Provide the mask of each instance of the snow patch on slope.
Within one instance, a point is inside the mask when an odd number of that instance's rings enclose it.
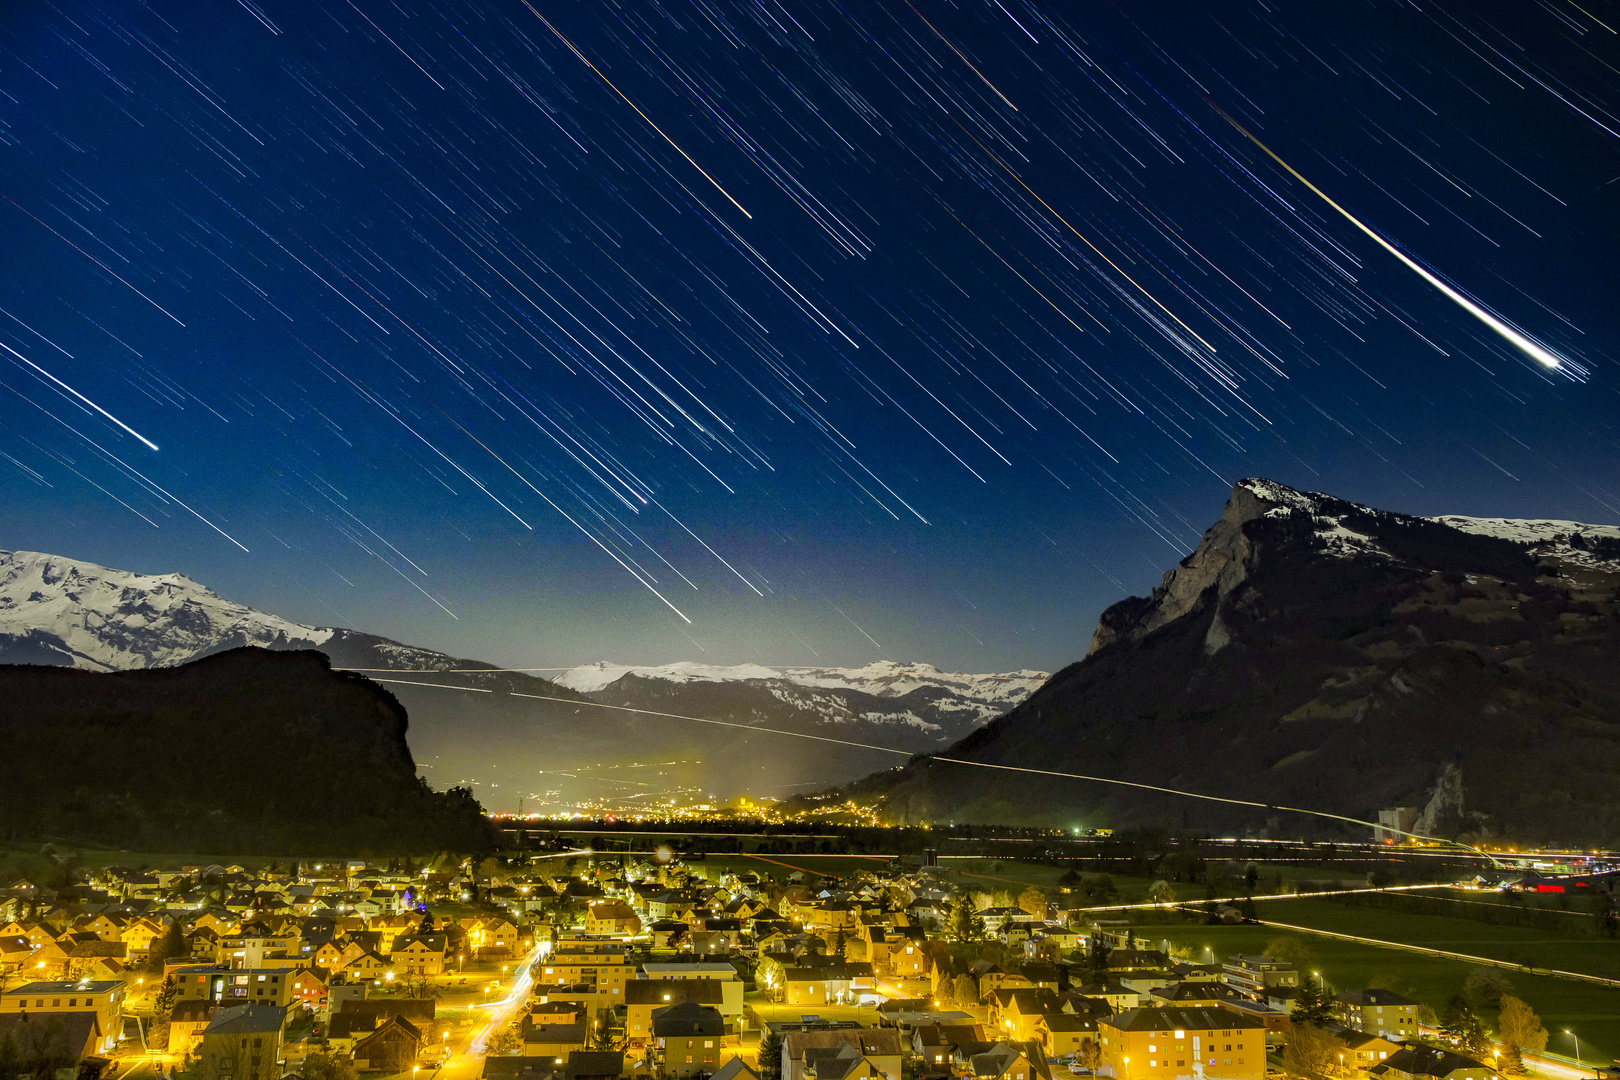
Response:
[[[100,671],[128,670],[181,664],[206,653],[244,645],[287,648],[320,646],[332,636],[333,630],[302,625],[228,601],[181,574],[142,575],[43,553],[0,551],[0,647],[12,652],[28,647],[30,659]]]
[[[1620,571],[1620,560],[1593,551],[1595,540],[1610,548],[1620,540],[1620,527],[1590,524],[1572,521],[1489,518],[1447,515],[1432,520],[1472,534],[1497,538],[1525,545],[1537,556],[1555,557],[1575,565],[1597,570]]]

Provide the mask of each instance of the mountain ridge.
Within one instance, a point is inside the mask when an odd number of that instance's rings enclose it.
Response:
[[[1578,523],[1412,517],[1252,478],[1236,483],[1219,520],[1147,597],[1130,597],[1103,612],[1085,658],[1059,672],[1026,701],[945,751],[989,764],[1045,768],[1339,813],[1365,820],[1386,806],[1434,804],[1450,774],[1457,798],[1441,798],[1430,816],[1437,833],[1576,843],[1620,840],[1620,529]],[[1276,832],[1285,826],[1276,816],[1205,805],[1194,814],[1188,801],[1096,784],[1048,780],[1011,787],[995,774],[925,758],[843,788],[899,820],[1051,821],[1055,818]]]

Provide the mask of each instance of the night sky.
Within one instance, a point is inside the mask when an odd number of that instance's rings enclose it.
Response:
[[[1400,511],[1620,521],[1616,331],[1620,331],[1620,5],[1610,2],[1029,3],[1024,0],[660,0],[607,2],[389,0],[12,3],[0,18],[0,543],[146,572],[183,572],[231,598],[307,623],[348,626],[487,661],[540,667],[592,661],[835,664],[920,660],[953,670],[1054,669],[1082,655],[1101,608],[1154,585],[1218,514],[1232,480],[1254,474]],[[1403,264],[1327,199],[1435,277]]]

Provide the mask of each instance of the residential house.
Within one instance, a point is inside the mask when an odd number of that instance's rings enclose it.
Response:
[[[518,933],[517,927],[507,919],[496,917],[482,917],[461,920],[461,925],[466,932],[468,947],[473,951],[473,955],[481,959],[498,959],[512,957],[517,953]]]
[[[889,1080],[901,1080],[902,1044],[898,1031],[892,1028],[870,1029],[857,1027],[844,1029],[792,1031],[783,1036],[781,1080],[810,1080],[810,1073],[818,1060],[828,1060],[845,1045],[858,1054],[868,1064],[861,1067],[864,1075],[885,1077]],[[844,1052],[843,1061],[849,1061],[850,1053]],[[829,1080],[825,1074],[814,1080]]]
[[[924,1074],[950,1073],[952,1065],[959,1057],[963,1059],[988,1047],[982,1027],[977,1024],[949,1025],[919,1024],[911,1030],[910,1044]]]
[[[1028,1042],[997,1042],[987,1050],[973,1055],[967,1061],[967,1075],[975,1080],[1051,1080],[1051,1074],[1044,1055],[1038,1045]]]
[[[214,1014],[204,1032],[199,1049],[203,1075],[234,1080],[275,1080],[282,1075],[281,1048],[287,1009],[276,1005],[249,1003],[221,1008]]]
[[[0,977],[20,973],[27,964],[35,949],[25,936],[14,935],[0,935]]]
[[[587,986],[607,1000],[603,1007],[611,1007],[624,1001],[624,985],[634,978],[635,966],[625,945],[612,942],[564,944],[553,951],[546,961],[536,983],[560,986]]]
[[[411,1021],[400,1015],[394,1015],[386,1018],[369,1034],[355,1042],[351,1054],[356,1069],[360,1071],[379,1071],[387,1073],[402,1073],[412,1068],[422,1047],[423,1034]]]
[[[641,921],[631,906],[621,901],[603,900],[590,905],[587,911],[584,927],[586,933],[594,934],[636,935],[641,930]]]
[[[394,937],[389,957],[397,975],[422,976],[434,976],[444,974],[448,945],[447,935],[440,933],[400,934]]]
[[[1237,991],[1223,983],[1207,981],[1187,981],[1153,988],[1150,992],[1148,1004],[1154,1007],[1196,1008],[1215,1008],[1237,996]]]
[[[719,1003],[705,1001],[704,1004],[715,1004],[727,1021],[729,1030],[738,1031],[744,1027],[744,985],[735,967],[727,961],[701,961],[694,963],[677,964],[643,963],[641,970],[645,979],[655,981],[686,980],[711,980],[720,983],[722,999]]]
[[[1409,1039],[1417,1037],[1417,1026],[1414,1003],[1404,996],[1389,990],[1368,988],[1343,992],[1335,997],[1334,1008],[1341,1022],[1352,1029],[1379,1035],[1394,1035]]]
[[[651,1020],[653,1012],[675,1005],[688,1003],[712,1007],[720,1012],[728,1030],[737,1031],[741,1013],[739,997],[737,1014],[728,1017],[725,1005],[724,984],[718,980],[710,979],[654,980],[642,979],[632,981],[625,986],[625,1033],[630,1040],[637,1042],[653,1037]]]
[[[522,1026],[523,1051],[526,1056],[541,1057],[553,1057],[560,1065],[570,1052],[583,1049],[588,1041],[589,1027],[583,1015],[577,1013],[568,1018],[571,1022],[556,1023],[536,1022],[534,1016],[526,1017]]]
[[[690,928],[685,923],[666,919],[652,922],[649,927],[654,949],[670,949],[680,947]]]
[[[171,1010],[167,1048],[169,1054],[185,1057],[195,1053],[200,1045],[205,1030],[219,1008],[216,1003],[201,999],[191,999],[176,1002]]]
[[[1373,1074],[1389,1080],[1495,1080],[1498,1074],[1495,1069],[1469,1057],[1449,1051],[1423,1046],[1409,1046],[1387,1058],[1372,1070]]]
[[[724,1021],[717,1009],[688,1002],[655,1010],[651,1015],[653,1044],[650,1055],[659,1071],[669,1076],[686,1077],[699,1073],[712,1073],[718,1064],[724,1033]]]
[[[890,943],[888,952],[889,972],[896,978],[923,978],[933,966],[933,960],[919,939],[907,938],[905,944]]]
[[[1086,1043],[1099,1045],[1098,1017],[1092,1016],[1081,1016],[1063,1012],[1040,1015],[1035,1025],[1034,1038],[1048,1058],[1065,1057],[1080,1053]]]
[[[23,1013],[36,1014],[93,1014],[104,1039],[109,1040],[101,1049],[108,1049],[122,1033],[125,982],[116,980],[80,980],[76,981],[35,981],[0,993],[0,1017]]]
[[[1268,990],[1275,988],[1297,988],[1299,984],[1299,972],[1289,964],[1264,955],[1236,954],[1229,957],[1223,966],[1224,980],[1242,995],[1256,1001],[1264,1000]]]
[[[1036,1024],[1045,1013],[1061,1011],[1061,1006],[1054,992],[1045,988],[1000,989],[989,995],[988,1002],[990,1023],[1000,1037],[1020,1042],[1028,1042],[1034,1040]]]
[[[388,977],[393,971],[393,961],[368,948],[347,962],[341,970],[351,979],[367,979],[375,981]]]
[[[318,968],[303,968],[292,971],[288,976],[288,994],[289,1000],[314,1008],[328,1003],[330,973]]]
[[[1101,983],[1090,983],[1073,988],[1073,993],[1089,998],[1103,1001],[1115,1012],[1122,1012],[1141,1007],[1149,996],[1114,980]]]
[[[1332,1032],[1345,1042],[1347,1048],[1344,1064],[1365,1072],[1386,1061],[1393,1055],[1406,1048],[1405,1044],[1396,1037],[1374,1034],[1347,1027],[1332,1027]]]
[[[212,966],[190,965],[175,968],[170,976],[174,979],[177,1000],[202,999],[229,1005],[252,1002],[284,1006],[290,1002],[293,972],[283,969],[249,969],[235,970]]]
[[[1261,1021],[1224,1009],[1139,1008],[1098,1019],[1101,1060],[1099,1071],[1106,1076],[1136,1080],[1167,1080],[1192,1075],[1198,1065],[1224,1080],[1263,1080],[1266,1066],[1266,1027]]]

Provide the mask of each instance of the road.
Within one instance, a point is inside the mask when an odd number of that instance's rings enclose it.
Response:
[[[484,1022],[475,1023],[467,1037],[448,1045],[448,1059],[437,1073],[439,1080],[472,1080],[482,1074],[483,1061],[490,1041],[526,1007],[533,981],[531,967],[542,954],[542,945],[538,945],[515,966],[509,977],[505,996],[497,1000],[477,1003],[471,1008]]]

